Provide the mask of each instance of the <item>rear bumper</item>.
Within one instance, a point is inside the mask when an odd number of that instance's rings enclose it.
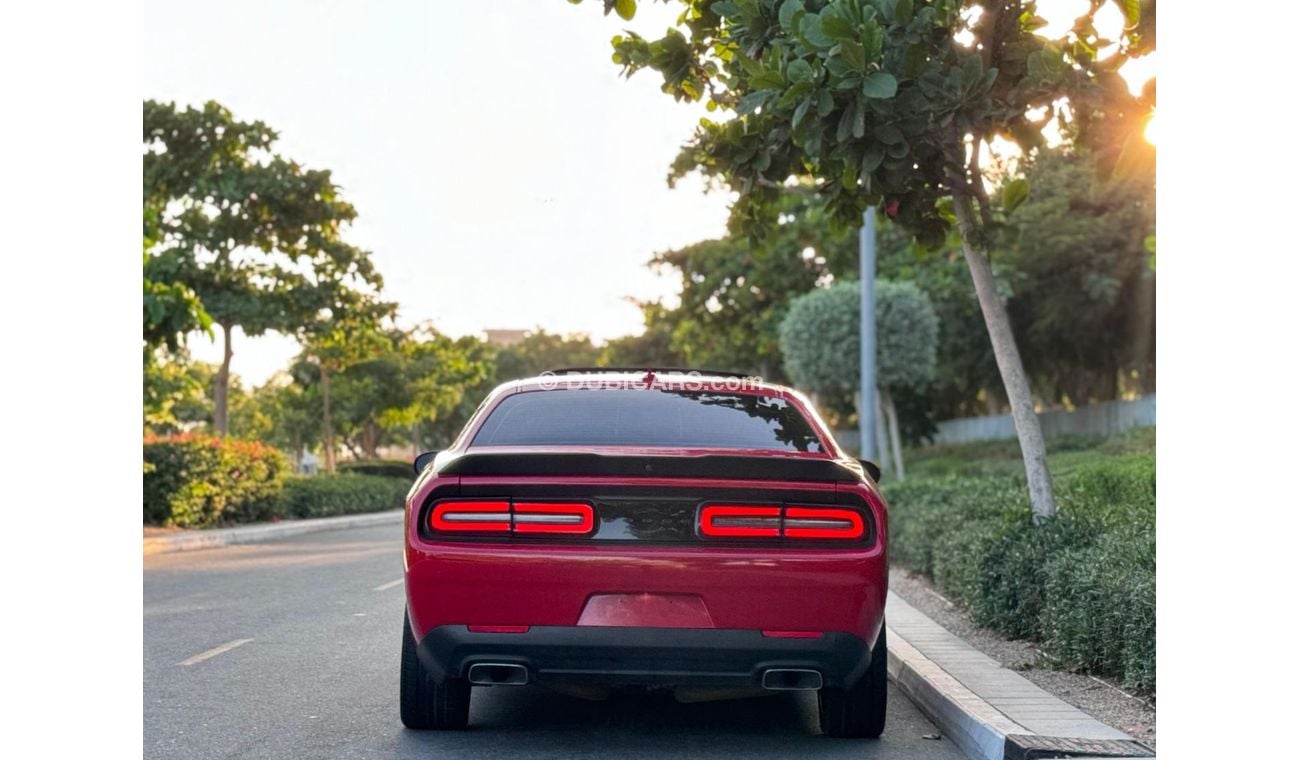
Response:
[[[764,671],[776,667],[819,671],[825,686],[844,688],[859,680],[870,663],[871,643],[853,634],[832,631],[815,638],[789,638],[767,637],[757,630],[577,626],[534,626],[524,633],[471,633],[466,626],[444,625],[431,629],[418,645],[419,657],[436,680],[465,676],[470,666],[480,662],[520,664],[528,669],[530,683],[545,685],[669,686],[736,688],[760,688]]]

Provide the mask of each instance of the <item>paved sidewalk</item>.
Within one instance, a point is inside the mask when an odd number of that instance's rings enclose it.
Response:
[[[402,522],[404,511],[400,509],[333,517],[283,521],[275,523],[263,523],[230,528],[186,531],[167,535],[144,537],[143,550],[145,555],[179,551],[213,548],[237,544],[257,543],[280,540],[292,536],[324,531],[363,527],[384,524],[398,524]]]
[[[911,697],[973,758],[1009,758],[1007,737],[1024,737],[1021,742],[1051,737],[1090,741],[1135,743],[1129,749],[1141,750],[1132,737],[1104,724],[1039,687],[966,643],[891,592],[887,600],[886,617],[889,630],[890,676]]]

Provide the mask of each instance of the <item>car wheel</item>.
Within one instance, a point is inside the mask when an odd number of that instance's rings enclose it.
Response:
[[[449,678],[441,685],[436,683],[419,660],[416,643],[410,628],[409,614],[404,617],[401,662],[400,697],[400,713],[403,724],[409,729],[426,730],[450,730],[463,729],[467,726],[470,695],[470,685],[465,679]]]
[[[878,738],[883,731],[886,714],[888,681],[886,632],[883,625],[872,652],[870,667],[861,679],[849,689],[823,688],[818,692],[820,721],[823,733],[832,737],[855,738]]]

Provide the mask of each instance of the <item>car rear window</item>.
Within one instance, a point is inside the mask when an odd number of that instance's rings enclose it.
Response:
[[[516,445],[616,445],[658,447],[761,449],[782,451],[823,452],[821,444],[808,420],[784,399],[747,394],[656,389],[571,389],[519,393],[506,397],[491,413],[472,442],[471,446]]]

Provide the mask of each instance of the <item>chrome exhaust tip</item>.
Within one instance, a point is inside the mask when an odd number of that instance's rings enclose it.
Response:
[[[768,669],[763,672],[761,684],[764,689],[777,691],[798,690],[816,690],[822,688],[823,684],[822,675],[817,670],[803,669]]]
[[[525,685],[528,681],[528,670],[524,665],[507,663],[477,663],[470,666],[467,673],[467,680],[474,685]]]

